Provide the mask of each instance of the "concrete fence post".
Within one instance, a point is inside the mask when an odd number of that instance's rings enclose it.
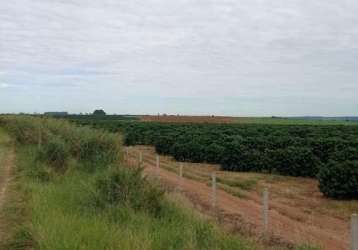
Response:
[[[358,214],[353,214],[351,218],[351,249],[354,250],[358,250]]]
[[[216,209],[217,203],[217,189],[216,176],[216,172],[213,172],[211,177],[212,177],[212,204],[213,209]]]
[[[160,157],[157,153],[156,158],[156,175],[159,179],[159,175],[160,163]]]
[[[139,151],[139,155],[138,158],[139,156],[138,163],[139,167],[142,167],[143,160],[143,156],[142,151]]]
[[[183,163],[180,163],[179,166],[179,189],[182,190],[183,182]]]
[[[268,188],[264,188],[263,195],[263,228],[263,233],[266,234],[268,230],[269,216],[269,193]]]
[[[182,180],[183,177],[183,163],[180,163],[179,170],[179,175]]]

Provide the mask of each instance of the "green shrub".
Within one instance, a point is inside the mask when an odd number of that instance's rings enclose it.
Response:
[[[252,124],[172,124],[137,122],[128,124],[123,124],[117,128],[125,132],[126,143],[131,145],[144,144],[155,146],[157,153],[171,155],[178,161],[205,162],[220,164],[223,170],[238,171],[273,172],[291,176],[315,177],[321,165],[333,160],[340,162],[348,160],[358,160],[358,126],[312,126]]]
[[[119,137],[105,132],[97,131],[89,128],[83,127],[85,128],[76,128],[76,132],[73,137],[76,138],[76,142],[71,143],[71,150],[76,158],[88,164],[95,165],[98,167],[102,166],[106,166],[112,163],[116,162],[120,159],[121,145],[121,141]]]
[[[64,169],[70,157],[70,155],[68,147],[62,139],[56,136],[52,136],[46,144],[42,146],[41,150],[39,152],[39,157],[40,159],[45,161],[48,165],[54,167],[59,170]]]
[[[161,207],[161,203],[163,196],[163,192],[142,178],[142,170],[138,169],[134,170],[125,168],[111,170],[99,176],[96,181],[96,197],[97,203],[100,207],[104,207],[110,205],[128,206],[134,209],[142,209],[154,214],[159,214]]]
[[[37,144],[40,140],[44,141],[46,138],[47,131],[42,128],[41,119],[37,119],[30,117],[25,116],[20,118],[20,116],[15,118],[11,117],[2,118],[2,123],[9,132],[15,139],[17,143],[23,144],[21,143],[28,144]]]
[[[39,145],[41,149],[39,159],[44,161],[58,168],[63,168],[66,164],[69,158],[73,158],[86,165],[88,169],[98,168],[110,165],[119,161],[121,149],[121,139],[118,135],[98,130],[92,129],[88,127],[79,127],[67,121],[48,118],[38,118],[27,116],[6,116],[0,118],[1,122],[15,139],[19,143],[29,145]]]
[[[288,147],[284,149],[271,150],[269,154],[271,170],[283,175],[297,176],[310,177],[315,177],[321,164],[320,160],[315,156],[309,148],[303,147]]]
[[[329,163],[320,169],[318,176],[319,183],[319,187],[322,193],[328,197],[340,199],[358,199],[358,161],[348,161],[341,163],[334,161],[330,161]]]
[[[157,138],[154,144],[156,151],[160,154],[172,154],[172,146],[173,146],[175,142],[175,138],[168,136],[159,136],[161,137]],[[138,143],[135,143],[131,142],[134,143],[130,145],[135,145]]]

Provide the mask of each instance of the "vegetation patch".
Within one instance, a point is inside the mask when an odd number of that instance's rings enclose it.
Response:
[[[79,128],[66,122],[49,119],[40,119],[17,117],[7,117],[0,120],[17,141],[17,163],[21,177],[20,183],[28,195],[25,205],[29,212],[28,226],[21,226],[15,242],[11,247],[17,249],[27,249],[28,246],[21,243],[30,241],[33,248],[38,249],[163,249],[255,249],[254,245],[238,236],[227,234],[210,222],[197,217],[191,210],[187,210],[167,200],[160,188],[150,183],[143,177],[140,169],[128,169],[120,165],[118,135],[87,128]],[[27,139],[20,138],[22,132],[26,132]],[[41,133],[37,127],[41,124]],[[23,130],[17,129],[18,124]]]
[[[218,177],[217,176],[217,181],[220,183],[227,185],[231,187],[236,187],[242,189],[246,191],[250,191],[254,189],[257,185],[258,181],[254,179],[249,179],[245,180],[237,178],[238,179],[229,179]]]
[[[328,125],[282,125],[260,124],[168,124],[150,122],[128,122],[106,123],[99,121],[93,121],[86,124],[112,131],[122,131],[125,136],[124,141],[126,145],[154,145],[157,153],[171,155],[178,161],[187,161],[197,163],[202,162],[220,164],[222,170],[259,172],[298,177],[308,177],[317,178],[318,172],[321,177],[317,180],[322,181],[327,169],[331,169],[331,161],[338,165],[335,170],[337,175],[344,174],[345,165],[358,160],[358,126]],[[348,197],[358,199],[357,193],[341,189],[339,196],[324,189],[326,185],[322,183],[320,186],[324,194],[329,197],[340,199]]]
[[[320,190],[327,196],[336,198],[341,199],[353,199],[358,197],[358,161],[347,161],[343,163],[339,163],[334,161],[330,161],[325,167],[321,168],[318,177],[320,185]]]

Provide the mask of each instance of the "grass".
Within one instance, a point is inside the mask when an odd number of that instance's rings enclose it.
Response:
[[[239,198],[247,198],[247,196],[240,190],[236,189],[224,184],[218,183],[217,186],[219,188],[230,194]]]
[[[220,183],[227,185],[231,187],[236,187],[246,191],[250,191],[254,189],[257,185],[257,182],[259,182],[255,179],[246,179],[246,180],[235,178],[237,179],[231,179],[219,177],[217,177],[217,181]]]
[[[27,197],[19,182],[19,179],[13,173],[8,183],[8,184],[4,198],[0,203],[2,203],[2,207],[0,207],[0,249],[16,249],[29,246],[28,238],[23,233],[24,228],[27,226],[27,212],[25,204]],[[1,179],[4,172],[4,162],[9,160],[6,158],[13,154],[12,149],[12,145],[9,135],[0,127],[0,183],[6,179]],[[14,162],[8,162],[8,164],[12,164]]]
[[[237,235],[232,235],[221,229],[213,222],[203,218],[195,212],[172,201],[157,187],[142,177],[141,172],[137,173],[120,165],[118,154],[120,150],[117,140],[118,136],[84,128],[79,129],[65,122],[48,119],[24,118],[11,117],[5,121],[7,129],[16,141],[17,182],[19,189],[13,189],[20,202],[10,201],[8,206],[17,208],[8,211],[16,223],[13,237],[7,241],[5,249],[26,249],[31,248],[44,250],[69,249],[174,249],[256,249],[256,245]],[[41,145],[38,147],[39,123],[41,127]]]
[[[193,212],[180,207],[168,201],[164,201],[162,213],[158,216],[154,216],[145,211],[138,211],[126,206],[110,206],[103,209],[97,208],[93,202],[93,184],[97,174],[75,170],[71,170],[66,176],[58,176],[53,181],[46,183],[28,178],[25,185],[32,195],[30,203],[32,214],[32,232],[39,249],[253,249],[254,247],[237,236],[227,235],[210,222],[196,218]],[[22,150],[19,154],[19,165],[23,168],[27,168],[29,163],[35,164],[29,150]]]

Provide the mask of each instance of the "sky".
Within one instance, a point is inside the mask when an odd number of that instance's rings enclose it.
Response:
[[[90,112],[101,107],[108,113],[155,114],[159,113],[197,115],[266,116],[283,116],[319,115],[334,116],[358,115],[358,0],[141,0],[12,0],[0,2],[0,113],[17,112],[43,112],[47,111]]]

